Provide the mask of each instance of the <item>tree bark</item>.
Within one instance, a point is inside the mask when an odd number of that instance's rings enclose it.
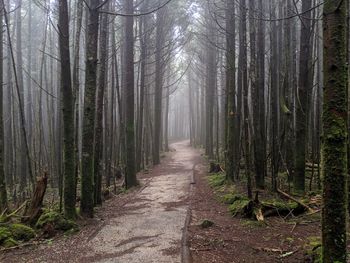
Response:
[[[95,105],[97,77],[97,48],[98,42],[99,20],[99,13],[97,8],[100,2],[99,0],[90,0],[89,2],[88,25],[86,35],[86,63],[85,86],[84,113],[82,147],[82,163],[81,198],[81,215],[88,217],[93,217],[94,199],[94,136],[95,114],[96,107]]]
[[[134,34],[133,29],[134,23],[134,19],[131,15],[125,18],[125,54],[124,58],[125,68],[125,98],[126,106],[125,113],[126,135],[126,162],[125,179],[126,187],[130,188],[137,185],[136,171],[135,166],[135,140],[134,107],[134,41]],[[133,1],[125,0],[125,12],[128,14],[133,14],[134,10],[134,6]]]
[[[74,113],[74,101],[71,78],[70,56],[69,41],[69,26],[68,7],[67,0],[61,0],[59,3],[59,42],[60,50],[61,72],[61,81],[62,103],[63,124],[64,128],[63,130],[64,156],[64,213],[67,218],[75,218],[76,214],[75,204],[76,202],[76,197],[75,158],[75,144]]]
[[[311,92],[310,83],[310,53],[312,49],[311,44],[311,12],[305,12],[311,9],[312,1],[308,0],[302,0],[302,8],[303,16],[299,19],[301,19],[300,53],[299,68],[299,82],[297,95],[296,120],[296,148],[295,159],[294,187],[294,191],[303,193],[305,190],[305,162],[306,158],[307,136],[307,119],[309,110],[308,103],[308,98]]]
[[[347,117],[347,109],[348,105],[347,96],[347,83],[348,79],[347,70],[347,29],[348,1],[336,1],[326,0],[324,5],[323,22],[324,36],[323,40],[324,46],[324,94],[323,117],[323,160],[322,165],[324,177],[323,186],[323,194],[324,202],[322,220],[322,258],[324,263],[339,262],[346,262],[347,255],[346,251],[347,243],[347,162],[347,140],[348,136]]]

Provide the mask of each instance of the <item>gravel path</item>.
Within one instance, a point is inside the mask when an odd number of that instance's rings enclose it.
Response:
[[[175,150],[164,159],[162,164],[155,167],[146,178],[141,180],[143,188],[130,193],[122,200],[118,197],[106,203],[102,209],[98,212],[96,218],[89,223],[78,235],[56,241],[51,246],[43,245],[9,253],[0,258],[0,262],[108,262],[114,262],[171,263],[182,262],[183,229],[185,225],[188,208],[188,202],[193,169],[202,159],[199,152],[189,147],[187,141],[173,144],[171,148]]]

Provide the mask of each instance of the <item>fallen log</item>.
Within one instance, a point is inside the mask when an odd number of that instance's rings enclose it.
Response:
[[[303,207],[311,213],[315,212],[314,211],[314,209],[313,209],[307,205],[295,198],[279,189],[277,189],[277,192],[286,198],[291,200],[299,204],[299,205]]]

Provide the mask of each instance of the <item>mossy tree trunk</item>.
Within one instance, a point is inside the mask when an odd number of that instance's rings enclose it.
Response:
[[[97,50],[99,22],[99,13],[97,8],[99,5],[100,0],[89,0],[88,25],[86,35],[86,62],[85,85],[84,112],[82,147],[82,167],[81,190],[81,215],[88,217],[93,217],[94,197],[94,137],[95,111],[96,107],[95,105],[97,77]]]
[[[67,0],[61,0],[59,3],[59,42],[60,50],[61,72],[61,81],[62,103],[63,122],[64,128],[63,132],[64,142],[64,209],[65,215],[69,218],[75,218],[76,214],[75,206],[76,200],[76,195],[75,163],[75,148],[74,115],[74,99],[72,87],[70,61],[69,38],[69,20]]]
[[[322,254],[324,263],[339,262],[346,262],[346,251],[347,235],[346,231],[347,221],[347,142],[348,135],[347,126],[347,82],[348,78],[347,71],[347,28],[348,0],[340,1],[326,0],[324,6],[323,24],[324,34],[324,94],[323,117],[323,162],[322,166],[324,179],[323,184],[323,192],[324,204],[322,218]]]

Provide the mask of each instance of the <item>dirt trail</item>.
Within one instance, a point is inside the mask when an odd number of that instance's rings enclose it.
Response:
[[[145,263],[152,262],[164,263],[181,262],[181,245],[188,207],[188,200],[190,185],[194,167],[203,160],[199,152],[189,147],[187,142],[174,143],[171,147],[176,150],[166,157],[161,165],[155,167],[147,177],[141,180],[142,188],[129,194],[123,198],[117,198],[106,203],[104,207],[97,213],[96,219],[92,220],[78,235],[57,241],[50,245],[42,245],[34,249],[20,250],[0,256],[0,262],[128,262],[141,262]]]

